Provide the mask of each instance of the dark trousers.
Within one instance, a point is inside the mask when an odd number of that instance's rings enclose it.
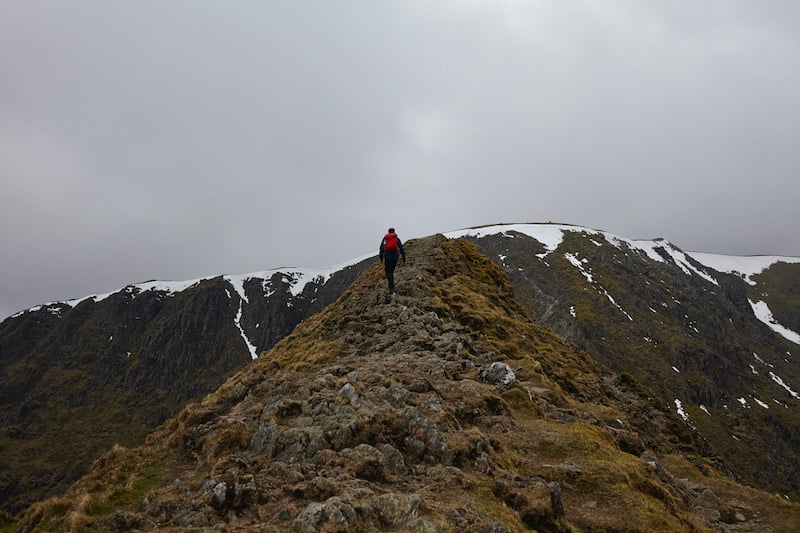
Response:
[[[394,271],[398,261],[398,257],[394,257],[386,256],[384,259],[384,263],[386,275],[390,292],[395,292],[394,275]]]

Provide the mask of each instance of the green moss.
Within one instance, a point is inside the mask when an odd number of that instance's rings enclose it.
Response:
[[[474,487],[471,492],[472,500],[479,511],[485,522],[499,522],[508,525],[514,525],[520,528],[522,527],[518,514],[500,499],[496,498],[490,485],[491,481],[475,475],[471,475],[467,477]]]
[[[529,392],[516,380],[508,389],[501,394],[501,396],[508,406],[517,414],[525,414],[529,415],[542,416],[543,412],[541,408],[532,402]]]
[[[134,507],[140,503],[147,493],[163,481],[168,470],[164,463],[156,463],[137,470],[124,485],[118,485],[98,503],[92,505],[89,514],[96,517],[106,515],[116,510]]]

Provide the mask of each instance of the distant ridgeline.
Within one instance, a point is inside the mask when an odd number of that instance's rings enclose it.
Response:
[[[655,394],[659,408],[671,413],[695,442],[687,445],[739,481],[800,500],[800,381],[800,258],[731,257],[685,252],[663,240],[637,241],[582,227],[551,224],[522,224],[475,228],[445,234],[450,239],[464,237],[498,265],[509,281],[516,302],[539,324],[552,329],[562,339],[587,354],[605,370],[645,386]],[[93,460],[113,445],[133,446],[187,404],[214,391],[229,377],[291,333],[296,326],[335,301],[375,262],[374,258],[326,270],[282,269],[241,276],[221,276],[188,282],[154,282],[132,285],[112,294],[44,305],[17,314],[0,323],[0,451],[0,507],[13,513],[42,498],[63,493],[68,485],[86,472]],[[567,391],[580,399],[582,390]]]
[[[188,401],[197,400],[216,389],[227,377],[291,332],[296,325],[334,301],[369,264],[358,261],[329,269],[280,269],[239,276],[224,276],[181,282],[148,282],[131,285],[113,293],[42,305],[16,314],[0,323],[0,452],[0,509],[14,512],[45,496],[60,493],[89,467],[93,459],[115,444],[130,445],[138,443],[161,422],[178,412]]]

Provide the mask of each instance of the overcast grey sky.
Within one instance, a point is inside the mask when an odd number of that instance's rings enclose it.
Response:
[[[286,265],[317,266],[336,264],[372,251],[390,224],[406,239],[469,226],[502,222],[558,221],[602,229],[630,238],[664,237],[684,249],[718,253],[800,255],[798,200],[800,151],[800,2],[771,0],[641,1],[408,0],[390,1],[0,0],[0,248],[3,256],[0,283],[0,318],[40,303],[106,292],[149,279],[180,280],[215,274],[249,272]]]

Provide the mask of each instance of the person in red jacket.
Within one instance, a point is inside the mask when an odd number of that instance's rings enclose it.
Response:
[[[406,253],[401,241],[395,232],[395,228],[389,228],[387,233],[382,239],[379,250],[379,255],[380,259],[384,264],[387,279],[390,293],[395,293],[394,274],[394,270],[401,255],[404,265],[406,262]]]

